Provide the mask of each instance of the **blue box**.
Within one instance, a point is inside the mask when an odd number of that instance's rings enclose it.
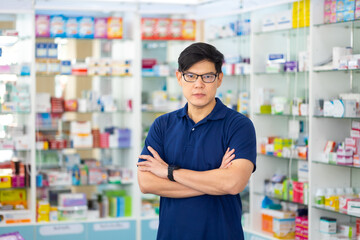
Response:
[[[66,37],[69,38],[78,38],[79,36],[79,22],[77,18],[75,17],[68,17],[66,20]]]
[[[54,38],[56,37],[60,37],[65,38],[66,36],[65,26],[66,22],[66,17],[65,17],[61,15],[55,15],[50,17],[50,37]]]
[[[52,58],[57,59],[58,55],[58,44],[54,43],[47,43],[47,58]]]
[[[0,48],[0,58],[2,55],[2,48]]]
[[[344,20],[344,13],[346,12],[342,11],[341,12],[337,12],[336,15],[336,21],[339,22],[343,22]]]
[[[78,35],[79,38],[92,39],[94,38],[94,25],[95,21],[93,17],[78,17],[77,19],[79,24]]]
[[[336,12],[342,12],[346,9],[344,8],[345,6],[345,0],[337,0],[336,3]]]
[[[36,58],[47,58],[48,54],[47,49],[47,43],[36,43]]]
[[[355,0],[345,0],[344,3],[344,11],[351,11],[355,10]]]
[[[353,21],[355,16],[354,11],[355,10],[350,10],[352,11],[345,11],[344,14],[344,21]]]
[[[71,61],[61,61],[60,73],[63,75],[70,75],[72,74]]]

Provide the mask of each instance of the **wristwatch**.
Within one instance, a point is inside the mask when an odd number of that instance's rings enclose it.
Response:
[[[175,180],[173,176],[173,171],[176,170],[180,169],[180,167],[178,166],[173,165],[169,165],[168,168],[168,179],[171,181],[175,182]]]

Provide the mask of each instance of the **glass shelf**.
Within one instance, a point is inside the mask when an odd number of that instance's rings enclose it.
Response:
[[[259,35],[276,34],[285,34],[283,33],[296,34],[299,30],[299,32],[304,31],[308,31],[309,29],[309,27],[304,27],[300,28],[296,28],[284,29],[269,31],[260,32],[256,32],[255,35],[261,36]]]
[[[360,167],[356,167],[351,165],[352,166],[348,165],[344,165],[334,164],[318,161],[312,161],[313,163],[326,165],[340,167],[351,168],[356,169],[360,169]]]
[[[352,214],[348,214],[347,212],[336,211],[331,209],[324,208],[326,207],[313,206],[313,208],[326,211],[340,214],[354,217],[360,217],[360,213],[359,215]]]
[[[31,114],[31,112],[0,112],[0,115],[15,114],[25,114],[23,115]]]
[[[133,39],[128,38],[112,39],[108,39],[92,38],[94,39],[86,38],[76,38],[60,37],[36,37],[36,39],[42,40],[40,39],[49,40],[61,39],[74,40],[79,40],[96,41],[130,41]]]
[[[316,118],[320,118],[319,119],[323,118],[334,119],[360,119],[360,117],[338,117],[324,116],[319,116],[315,115],[312,117]]]
[[[256,72],[255,75],[289,75],[302,74],[309,73],[309,71],[299,71],[297,72]]]
[[[97,150],[123,150],[132,148],[130,147],[125,147],[109,148],[101,148],[89,147],[87,148],[71,148],[55,149],[45,149],[47,150],[40,149],[36,149],[36,151],[49,152],[53,151],[74,150],[79,151],[84,150],[82,151]]]
[[[43,186],[39,187],[37,186],[38,189],[68,189],[72,187],[86,187],[97,186],[101,187],[112,186],[119,186],[132,184],[135,182],[133,181],[126,181],[122,183],[108,183],[94,184],[76,185],[71,185],[53,186]]]
[[[142,113],[156,114],[163,113],[167,113],[171,111],[167,111],[153,110],[142,110]]]
[[[173,77],[177,77],[174,75],[170,75],[166,76],[142,76],[142,78],[147,79],[162,78]]]
[[[25,152],[29,152],[32,150],[30,149],[0,149],[0,151],[10,151]]]
[[[250,39],[250,34],[246,35],[240,35],[232,36],[222,37],[210,39],[208,40],[211,42],[217,41],[228,40],[226,41],[231,40],[237,40],[246,39],[246,40]]]
[[[291,158],[289,157],[280,157],[272,155],[267,154],[257,153],[257,155],[270,157],[280,159],[289,159]],[[294,157],[290,159],[293,159],[294,160],[307,161],[307,159],[305,158]]]
[[[132,75],[86,75],[88,74],[84,75],[78,74],[80,75],[72,74],[43,74],[37,73],[36,76],[39,77],[54,77],[59,76],[76,77],[90,77],[88,78],[97,77],[107,77],[114,78],[118,77],[122,78],[133,77]]]
[[[360,69],[323,69],[315,70],[314,68],[314,72],[319,72],[317,73],[326,72],[359,72],[360,70]]]
[[[328,23],[315,24],[312,26],[316,27],[329,26],[337,26],[346,25],[350,25],[352,23],[360,23],[360,20],[355,20],[351,21],[344,21],[342,22]],[[349,26],[345,26],[347,27]]]
[[[308,204],[306,204],[295,202],[289,200],[285,200],[278,197],[267,195],[263,193],[259,192],[254,192],[254,194],[261,196],[266,196],[272,199],[281,201],[285,202],[292,203],[304,206],[308,206]]]
[[[255,116],[260,116],[275,117],[283,117],[294,118],[292,117],[297,118],[304,119],[310,117],[308,116],[302,116],[287,114],[267,114],[255,113]]]
[[[69,113],[80,114],[105,114],[122,113],[132,113],[132,111],[122,110],[116,110],[118,111],[106,112],[96,111],[82,112],[72,111],[56,112],[36,112],[36,114],[65,114]]]

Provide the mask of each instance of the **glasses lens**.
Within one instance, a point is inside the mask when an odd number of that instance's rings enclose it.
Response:
[[[197,75],[191,73],[187,73],[183,75],[185,76],[184,77],[186,81],[192,82],[196,81],[197,77]]]
[[[212,74],[206,74],[202,76],[204,82],[210,83],[214,81],[216,77],[216,75]]]

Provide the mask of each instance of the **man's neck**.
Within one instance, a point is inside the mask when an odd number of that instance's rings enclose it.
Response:
[[[202,108],[199,108],[194,106],[190,104],[188,104],[188,116],[196,123],[198,123],[199,122],[210,114],[214,108],[216,104],[216,100],[214,99],[209,105]]]

